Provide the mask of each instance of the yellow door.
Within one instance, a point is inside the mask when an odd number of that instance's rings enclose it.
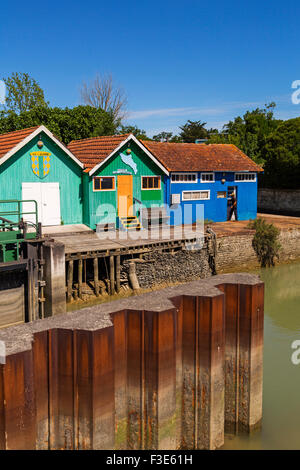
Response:
[[[132,209],[133,202],[132,179],[132,175],[118,175],[118,213],[119,217],[127,217],[133,215],[133,207]]]

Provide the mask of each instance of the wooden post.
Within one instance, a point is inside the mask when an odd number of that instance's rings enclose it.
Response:
[[[95,293],[96,297],[99,297],[99,282],[98,265],[98,259],[96,256],[93,261],[94,267],[94,283]]]
[[[115,291],[115,278],[114,261],[114,257],[112,254],[110,257],[110,294],[113,295],[114,295]]]
[[[120,255],[117,255],[116,258],[116,289],[119,294],[120,291]]]
[[[83,267],[83,263],[82,259],[79,259],[78,264],[78,294],[80,299],[82,299],[82,281]]]
[[[136,273],[136,266],[134,261],[130,261],[129,264],[129,278],[130,284],[134,292],[138,292],[140,288],[138,280]]]
[[[72,298],[72,294],[73,278],[73,260],[70,260],[68,264],[67,284],[67,301],[70,302],[71,302]]]

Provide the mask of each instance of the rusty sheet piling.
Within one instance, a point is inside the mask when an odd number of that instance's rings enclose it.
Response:
[[[6,344],[6,364],[0,364],[0,449],[214,449],[223,446],[225,430],[251,430],[260,425],[262,416],[263,289],[263,284],[258,277],[246,274],[220,276],[97,306],[9,328],[0,332],[0,340]]]

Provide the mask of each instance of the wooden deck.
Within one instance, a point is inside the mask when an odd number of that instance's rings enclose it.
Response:
[[[191,226],[185,227],[172,227],[166,226],[153,230],[144,230],[137,232],[121,232],[116,231],[102,233],[88,232],[64,235],[60,234],[51,234],[51,238],[65,245],[66,259],[83,258],[88,258],[96,256],[108,256],[113,252],[119,252],[120,254],[131,253],[140,253],[148,251],[154,248],[163,249],[181,248],[187,244],[193,243],[197,244],[199,239],[203,239],[203,231],[196,231],[195,227]]]

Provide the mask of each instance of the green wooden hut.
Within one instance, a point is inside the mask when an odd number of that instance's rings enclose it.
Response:
[[[82,176],[84,164],[78,160],[70,150],[64,145],[44,126],[35,127],[0,135],[0,200],[36,200],[38,207],[38,219],[43,225],[78,224],[83,223],[83,193]],[[23,211],[28,212],[34,211],[34,205],[28,202],[23,204]],[[0,203],[0,211],[10,210],[7,204],[2,207]],[[28,216],[27,220],[31,220],[32,216]]]
[[[84,202],[83,213],[83,222],[91,228],[112,226],[113,227],[126,228],[130,227],[135,228],[140,226],[139,213],[139,208],[161,207],[165,202],[165,187],[167,179],[168,171],[148,150],[143,144],[131,135],[121,135],[91,138],[72,142],[68,145],[69,150],[86,166],[83,175],[83,198]]]

